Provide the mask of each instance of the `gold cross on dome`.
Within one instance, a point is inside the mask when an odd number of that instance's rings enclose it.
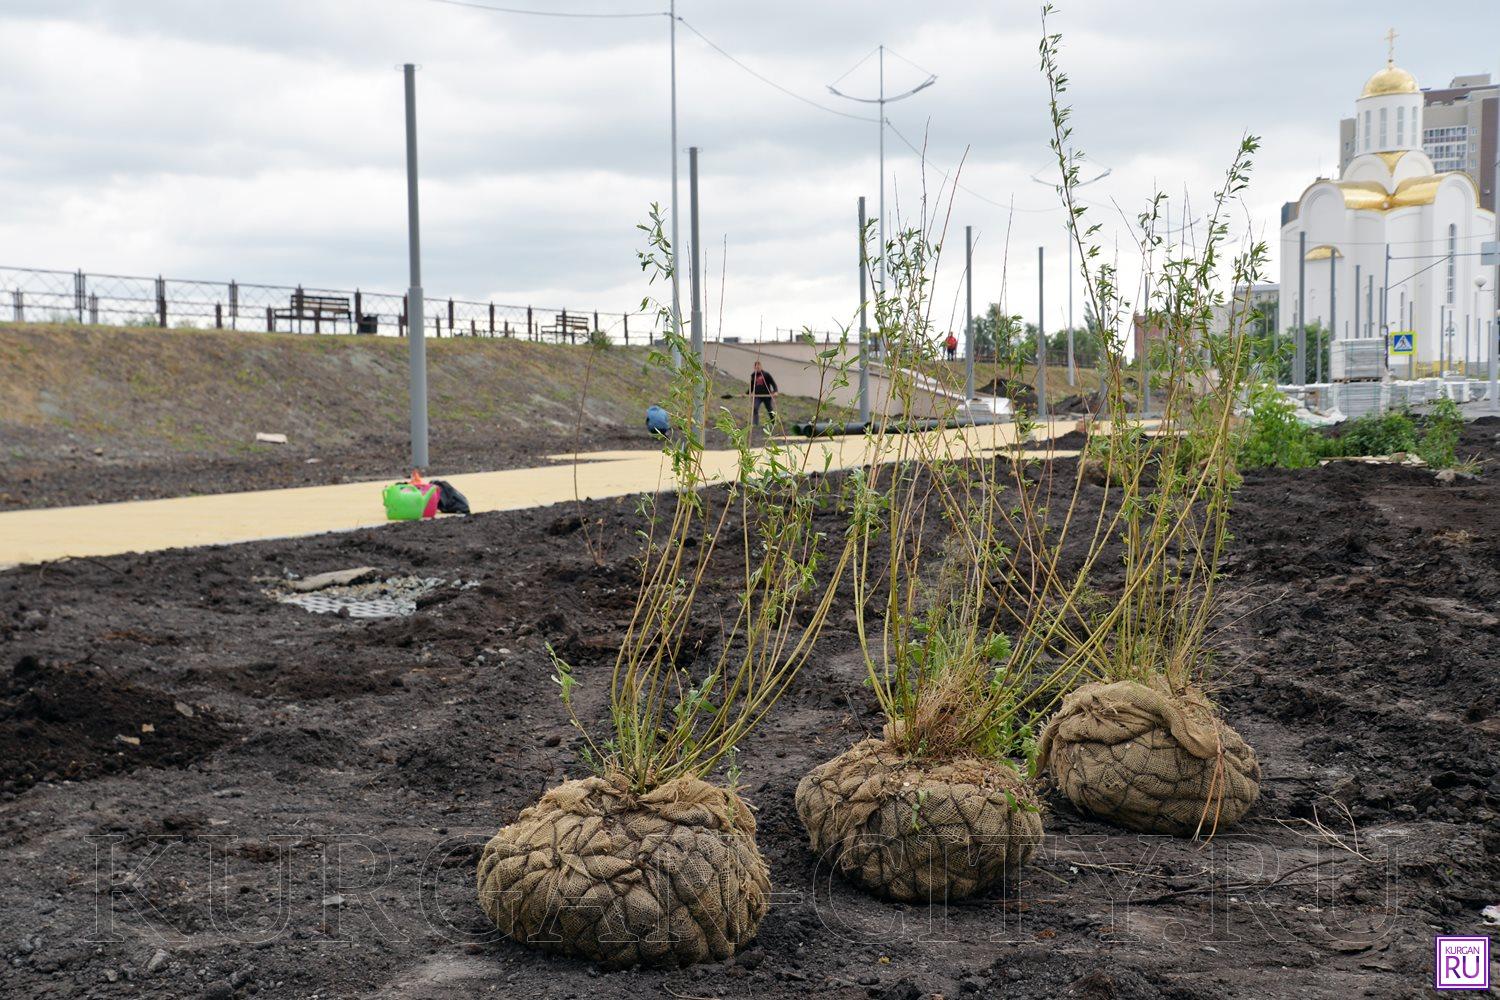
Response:
[[[1388,64],[1394,65],[1394,48],[1395,40],[1398,36],[1393,26],[1386,34],[1386,39],[1388,43]]]

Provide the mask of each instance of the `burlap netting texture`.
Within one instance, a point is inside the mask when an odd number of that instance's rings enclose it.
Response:
[[[1192,689],[1177,696],[1130,680],[1112,683],[1088,683],[1069,695],[1045,729],[1039,747],[1039,759],[1061,791],[1078,807],[1137,831],[1187,836],[1213,833],[1239,820],[1258,799],[1260,772],[1255,754],[1237,732],[1223,722],[1201,693]]]
[[[905,902],[963,898],[998,885],[1029,859],[1043,839],[1040,809],[1014,769],[1002,762],[963,758],[946,761],[923,761],[891,746],[885,739],[868,739],[810,772],[798,785],[794,802],[815,851],[852,882],[878,895]]]
[[[498,929],[533,947],[590,959],[611,967],[650,965],[671,966],[726,959],[753,937],[768,908],[769,882],[766,867],[754,842],[755,826],[749,807],[733,793],[694,778],[679,778],[642,795],[632,794],[623,778],[592,777],[567,782],[548,791],[514,823],[500,830],[483,849],[478,866],[479,901]]]

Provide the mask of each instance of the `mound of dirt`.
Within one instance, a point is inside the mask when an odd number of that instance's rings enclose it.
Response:
[[[1004,396],[1011,400],[1014,407],[1036,410],[1036,390],[1035,386],[1002,376],[993,379],[975,391],[980,395]]]
[[[145,767],[180,766],[202,757],[225,742],[231,734],[218,720],[159,691],[112,680],[98,673],[67,666],[46,664],[29,655],[21,657],[5,679],[0,702],[0,791],[19,792],[42,780],[83,779]]]

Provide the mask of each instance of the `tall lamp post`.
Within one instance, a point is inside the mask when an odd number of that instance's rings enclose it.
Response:
[[[1315,381],[1320,381],[1318,371],[1321,359],[1321,330],[1313,339],[1312,345],[1316,353],[1313,360],[1313,371]],[[1316,304],[1319,298],[1318,291],[1314,289],[1308,293],[1309,299],[1309,308],[1315,317],[1314,321],[1321,327],[1323,318],[1318,314],[1318,308]],[[1305,330],[1302,339],[1304,343],[1303,377],[1300,381],[1302,385],[1306,385],[1307,360],[1306,355]]]
[[[689,152],[690,248],[689,252],[690,278],[690,347],[695,363],[701,367],[704,359],[704,349],[700,245],[698,168],[699,148],[691,145]],[[701,383],[695,388],[694,417],[701,442],[707,440],[706,410],[707,406],[706,385]]]
[[[1492,186],[1492,206],[1495,218],[1494,262],[1495,268],[1495,286],[1492,296],[1490,339],[1491,349],[1490,386],[1489,392],[1491,412],[1500,413],[1500,384],[1497,384],[1495,354],[1497,342],[1500,342],[1500,148],[1496,152],[1494,179]]]
[[[1440,364],[1440,375],[1446,374],[1453,364],[1453,340],[1455,330],[1453,316],[1453,306],[1448,306],[1448,316],[1446,325],[1442,327],[1443,342],[1446,348],[1446,355]]]
[[[878,96],[874,98],[856,97],[842,92],[832,85],[827,86],[828,91],[838,97],[863,103],[878,104],[879,146],[879,180],[880,188],[878,202],[879,220],[878,224],[880,244],[878,261],[879,269],[876,280],[878,291],[884,291],[886,234],[885,227],[885,178],[884,135],[887,121],[884,109],[886,104],[906,99],[935,83],[937,78],[935,74],[931,74],[922,82],[909,90],[893,96],[886,96],[884,85],[884,44],[879,46],[879,85]]]
[[[408,323],[407,328],[409,375],[409,405],[411,448],[411,464],[414,470],[425,470],[429,465],[428,444],[424,303],[421,273],[415,82],[415,64],[404,64],[405,126],[408,206],[408,234],[410,279],[408,295]]]
[[[1487,282],[1486,277],[1481,274],[1475,278],[1475,318],[1478,325],[1477,338],[1480,342],[1486,344],[1487,370],[1489,385],[1487,396],[1488,408],[1492,414],[1500,410],[1500,402],[1497,398],[1497,366],[1496,348],[1497,344],[1496,332],[1493,328],[1493,322],[1487,324],[1483,315],[1480,311],[1480,305]]]
[[[670,0],[669,16],[670,74],[670,96],[671,198],[671,211],[672,269],[671,276],[673,333],[680,337],[682,332],[680,285],[678,260],[680,260],[678,195],[677,82],[676,57],[676,27],[675,0]],[[674,341],[672,348],[674,359],[678,349]]]
[[[1066,339],[1067,343],[1067,374],[1070,387],[1077,383],[1074,350],[1074,305],[1073,282],[1074,273],[1073,260],[1074,234],[1076,220],[1070,216],[1065,222],[1065,230],[1067,234],[1068,256],[1068,314]],[[1088,180],[1079,182],[1073,187],[1081,187],[1102,180],[1111,173],[1112,168],[1104,168],[1101,173]],[[1033,175],[1031,180],[1049,186],[1061,193],[1058,185]]]

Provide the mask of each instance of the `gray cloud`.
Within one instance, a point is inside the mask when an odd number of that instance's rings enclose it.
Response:
[[[666,19],[585,21],[505,16],[418,0],[135,0],[11,0],[0,18],[0,261],[28,265],[399,290],[405,279],[400,62],[418,62],[427,286],[431,292],[613,310],[633,307],[645,291],[634,256],[648,203],[668,200]],[[1114,174],[1086,192],[1097,217],[1119,229],[1116,202],[1131,216],[1154,186],[1202,206],[1244,131],[1263,134],[1265,145],[1239,230],[1274,232],[1279,205],[1336,164],[1336,129],[1366,76],[1381,64],[1386,24],[1403,31],[1397,57],[1427,85],[1491,67],[1500,12],[1482,1],[1447,9],[1454,30],[1428,34],[1406,6],[1263,2],[1252,11],[1183,0],[1131,5],[1088,0],[1059,13],[1078,144]],[[1036,245],[1049,246],[1049,327],[1063,316],[1062,218],[1030,176],[1048,166],[1046,93],[1036,65],[1037,7],[1020,3],[682,2],[679,13],[721,46],[793,91],[854,114],[869,111],[827,95],[823,88],[881,41],[940,76],[937,86],[889,110],[896,128],[929,151],[928,185],[966,156],[962,184],[1016,214],[960,190],[951,225],[977,227],[976,299],[997,299],[1007,278],[1013,310],[1034,313]],[[854,197],[876,194],[875,126],[814,110],[768,88],[679,28],[680,142],[703,147],[704,234],[716,310],[723,240],[729,241],[725,306],[729,332],[829,322],[851,311]],[[920,162],[892,136],[886,145],[892,189],[909,212],[922,183]],[[568,10],[650,10],[661,0],[579,0],[551,5]],[[920,71],[891,57],[886,77],[893,90],[921,80]],[[854,93],[874,91],[873,59],[840,83]],[[938,291],[944,314],[952,301],[955,255]]]

